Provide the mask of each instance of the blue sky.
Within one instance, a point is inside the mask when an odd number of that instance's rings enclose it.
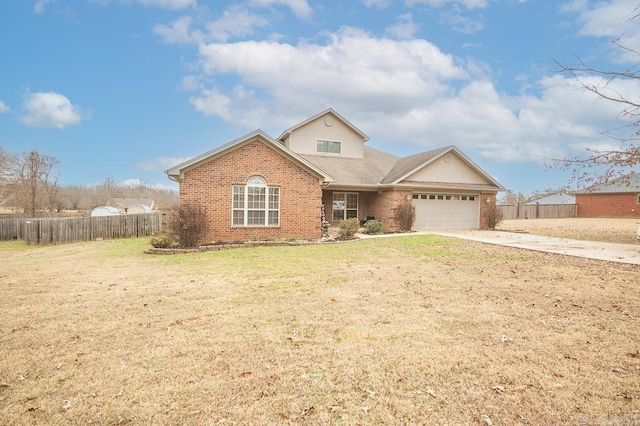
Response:
[[[635,47],[640,29],[637,20],[628,21],[638,6],[638,1],[448,0],[364,0],[325,2],[309,0],[3,0],[0,4],[0,147],[11,153],[33,150],[59,158],[61,185],[94,185],[110,177],[121,183],[143,182],[150,186],[175,186],[163,170],[259,128],[276,137],[288,127],[331,107],[369,136],[369,145],[402,156],[454,144],[507,188],[524,194],[569,184],[569,172],[547,167],[552,159],[582,155],[585,149],[615,147],[614,141],[601,133],[626,125],[618,116],[621,107],[594,99],[571,75],[557,73],[556,60],[573,64],[576,56],[601,68],[622,69],[636,64],[620,50],[612,49],[611,41],[621,36],[630,47]],[[636,96],[640,91],[636,82],[616,82],[613,88]],[[582,81],[599,82],[596,76],[582,75]]]

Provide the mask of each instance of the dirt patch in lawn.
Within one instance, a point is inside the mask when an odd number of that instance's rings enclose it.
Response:
[[[339,244],[292,247],[262,247],[174,256],[143,255],[147,240],[104,241],[49,247],[25,247],[15,243],[1,244],[2,262],[0,277],[0,424],[182,424],[186,425],[311,424],[377,425],[438,424],[507,424],[603,424],[624,419],[628,425],[640,422],[640,267],[536,252],[426,235],[412,235]]]

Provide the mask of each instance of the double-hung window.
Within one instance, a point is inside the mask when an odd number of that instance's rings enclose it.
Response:
[[[320,140],[320,138],[317,142],[317,153],[328,153],[341,154],[341,141]]]
[[[358,193],[351,193],[333,192],[333,202],[332,217],[334,221],[344,220],[358,217]]]
[[[279,226],[280,194],[280,187],[267,186],[266,182],[262,177],[254,176],[249,179],[246,185],[234,185],[232,199],[232,222],[233,226]]]

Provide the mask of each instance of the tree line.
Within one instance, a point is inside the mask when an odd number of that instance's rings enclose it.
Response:
[[[55,157],[43,154],[35,150],[22,153],[8,153],[0,146],[0,207],[6,212],[31,217],[51,216],[65,211],[89,211],[98,206],[106,205],[110,198],[149,198],[154,200],[157,208],[169,208],[177,203],[178,195],[176,191],[152,188],[143,183],[133,186],[118,185],[113,178],[107,177],[102,184],[91,186],[59,186],[60,161]]]

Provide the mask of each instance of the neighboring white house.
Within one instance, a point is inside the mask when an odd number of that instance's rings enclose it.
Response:
[[[541,205],[551,205],[572,204],[576,204],[575,196],[567,194],[562,193],[560,194],[556,194],[548,196],[527,203],[525,204],[532,205],[538,204]]]
[[[116,216],[121,214],[121,213],[117,208],[109,206],[100,206],[95,208],[94,208],[91,213],[91,217]]]
[[[137,198],[113,198],[108,200],[107,206],[113,207],[119,210],[123,214],[131,214],[148,213],[152,211],[155,205],[155,201],[153,199]]]

